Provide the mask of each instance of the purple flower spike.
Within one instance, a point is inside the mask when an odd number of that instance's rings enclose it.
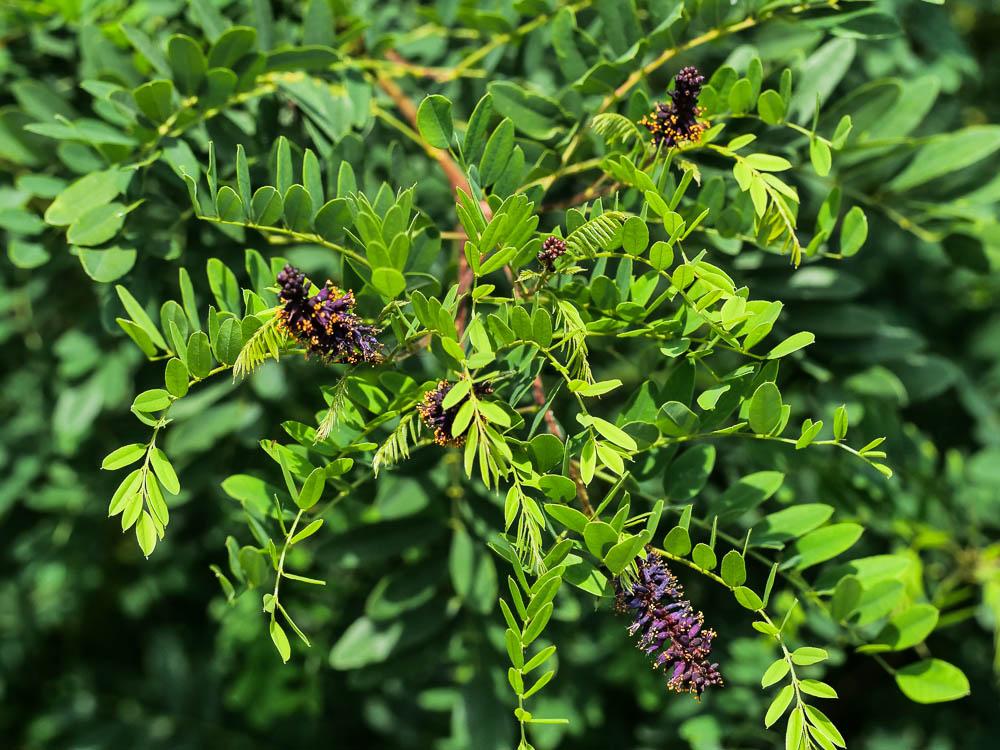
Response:
[[[566,252],[567,248],[566,242],[560,238],[553,235],[545,239],[542,245],[542,249],[537,255],[537,260],[547,271],[552,272],[555,270],[554,262]]]
[[[289,264],[276,276],[280,286],[279,299],[283,306],[278,314],[283,328],[306,346],[307,350],[331,363],[350,364],[364,363],[376,364],[382,361],[380,346],[376,336],[379,330],[365,323],[354,313],[355,299],[352,291],[342,292],[329,281],[314,295],[310,297],[305,274]]]
[[[697,120],[702,111],[698,104],[698,98],[705,79],[695,67],[684,67],[676,76],[674,92],[670,93],[671,100],[669,104],[661,102],[656,104],[654,111],[639,121],[652,133],[654,146],[672,147],[683,141],[696,141],[705,129],[705,125]]]
[[[427,428],[433,431],[436,444],[443,446],[461,447],[465,442],[465,435],[454,437],[452,431],[455,418],[464,400],[448,409],[443,408],[443,401],[455,384],[445,380],[441,380],[434,389],[429,391],[425,394],[421,403],[416,406],[423,422]],[[475,383],[472,389],[477,398],[493,393],[493,387],[487,383]]]
[[[638,635],[637,647],[654,658],[654,668],[663,668],[668,676],[667,688],[676,692],[689,692],[699,697],[709,686],[720,686],[724,683],[717,664],[708,661],[715,634],[714,630],[704,628],[704,615],[694,611],[689,601],[683,599],[683,589],[660,555],[651,551],[644,560],[638,560],[638,578],[627,587],[618,581],[617,608],[620,612],[631,614],[634,619],[628,630],[631,635]]]

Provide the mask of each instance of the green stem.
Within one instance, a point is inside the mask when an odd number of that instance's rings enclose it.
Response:
[[[287,552],[290,546],[290,541],[294,534],[305,510],[300,509],[297,513],[285,537],[276,570],[276,579],[273,591],[273,600],[276,607],[279,599],[279,590],[284,571],[284,564]]]
[[[515,39],[519,38],[548,23],[555,14],[543,14],[508,33],[495,36],[491,41],[467,56],[453,68],[449,76],[442,79],[444,81],[450,81],[462,76],[474,65],[485,58],[498,48]],[[584,0],[568,7],[571,12],[575,12],[589,6],[591,0]]]

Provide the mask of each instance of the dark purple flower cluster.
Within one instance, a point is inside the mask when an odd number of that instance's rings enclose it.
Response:
[[[550,272],[554,271],[554,264],[555,260],[564,254],[567,248],[565,241],[558,237],[551,235],[543,242],[541,251],[537,255],[537,260],[546,270]]]
[[[674,92],[670,93],[671,100],[669,104],[661,102],[657,103],[653,112],[639,121],[652,133],[654,146],[672,147],[683,141],[696,141],[705,129],[705,125],[697,120],[702,111],[698,104],[698,99],[705,79],[695,67],[684,67],[676,76]]]
[[[380,345],[376,337],[379,330],[365,323],[354,313],[355,299],[352,291],[342,292],[329,281],[314,295],[309,295],[309,283],[303,273],[291,265],[286,265],[276,278],[280,286],[279,297],[282,307],[278,314],[281,326],[292,336],[304,344],[309,352],[315,354],[332,363],[356,364],[361,362],[375,364],[381,361]]]
[[[690,692],[699,697],[706,688],[724,684],[717,663],[708,662],[715,631],[704,628],[704,615],[694,611],[689,601],[683,599],[683,589],[660,555],[650,550],[646,558],[638,560],[638,579],[628,585],[618,583],[617,606],[619,611],[633,616],[634,620],[629,629],[630,634],[638,636],[638,647],[654,658],[654,668],[663,668],[668,676],[668,688],[677,692]]]
[[[443,401],[454,386],[452,382],[441,380],[433,390],[429,391],[424,395],[422,403],[418,404],[417,409],[426,427],[433,431],[435,441],[438,445],[458,447],[462,446],[466,440],[464,435],[456,437],[452,435],[453,424],[462,402],[447,408],[443,408]],[[494,392],[492,386],[488,383],[478,383],[473,385],[473,391],[478,398]]]

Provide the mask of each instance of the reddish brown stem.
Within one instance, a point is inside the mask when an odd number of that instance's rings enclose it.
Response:
[[[424,143],[424,150],[429,156],[437,161],[450,184],[457,200],[459,189],[472,196],[472,190],[465,173],[453,158],[448,150],[438,149]],[[456,325],[460,338],[464,333],[468,313],[464,301],[464,296],[471,288],[474,276],[465,256],[463,239],[459,238],[456,242],[458,289],[460,301],[456,317]],[[419,133],[417,118],[418,107],[392,79],[379,77],[379,84],[414,130]],[[492,211],[488,203],[484,200],[479,203],[487,222],[492,218]],[[389,50],[386,54],[387,58],[395,62],[405,64],[406,60],[393,50]],[[464,228],[458,226],[457,231],[464,232]]]
[[[465,174],[448,151],[434,148],[424,143],[425,152],[438,162],[456,195],[459,189],[464,190],[467,194],[472,195],[471,187]],[[414,130],[420,132],[417,120],[417,107],[393,80],[379,76],[379,84]],[[551,410],[546,408],[547,399],[540,375],[535,378],[533,385],[534,399],[539,408],[546,409],[544,417],[548,431],[561,440],[564,436]],[[465,256],[463,238],[459,237],[456,241],[457,249],[458,283],[460,299],[471,288],[474,276]],[[585,513],[591,518],[593,512],[587,491],[576,469],[571,464],[570,473],[577,486],[577,493]],[[468,313],[465,305],[461,301],[456,317],[456,326],[460,336],[464,333]],[[484,200],[479,203],[487,222],[492,218],[492,211],[488,203]],[[404,59],[393,50],[388,50],[386,57],[394,62],[407,63]],[[504,268],[513,286],[515,296],[519,296],[517,287],[509,268]],[[464,228],[459,225],[455,230],[464,234]]]
[[[437,161],[455,192],[460,188],[471,195],[471,188],[464,172],[452,158],[448,151],[434,148],[428,144],[424,144],[424,149],[429,156]],[[395,81],[386,77],[379,77],[378,81],[380,86],[393,101],[398,109],[415,131],[419,132],[417,121],[417,107],[413,102],[403,91]],[[399,61],[398,56],[392,57],[392,53],[387,53],[387,57]]]
[[[563,438],[562,432],[556,420],[552,411],[546,407],[547,399],[542,380],[540,375],[537,375],[533,383],[533,393],[534,399],[539,408],[546,409],[544,416],[548,431],[559,439]]]
[[[540,374],[535,377],[532,389],[534,400],[538,407],[545,410],[544,419],[549,432],[561,440],[565,437],[559,426],[551,409],[547,408],[547,398]],[[569,473],[576,486],[576,491],[584,512],[588,518],[595,516],[589,498],[589,494],[576,465],[571,462],[569,468]]]

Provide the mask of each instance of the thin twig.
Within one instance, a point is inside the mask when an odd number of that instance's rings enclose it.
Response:
[[[414,103],[393,80],[379,74],[378,81],[380,86],[393,101],[397,108],[408,122],[425,152],[439,164],[457,197],[459,189],[470,195],[474,194],[464,171],[454,159],[448,150],[434,148],[420,137],[417,117],[418,109]],[[459,306],[456,316],[456,325],[460,338],[464,333],[467,316],[466,307],[463,303],[463,298],[472,286],[474,275],[465,256],[463,240],[465,236],[463,229],[460,224],[456,229],[456,233],[461,232],[461,237],[456,239],[456,245]],[[387,58],[397,63],[405,64],[406,60],[392,49],[386,52]],[[492,218],[492,209],[484,199],[479,204],[487,221]]]

